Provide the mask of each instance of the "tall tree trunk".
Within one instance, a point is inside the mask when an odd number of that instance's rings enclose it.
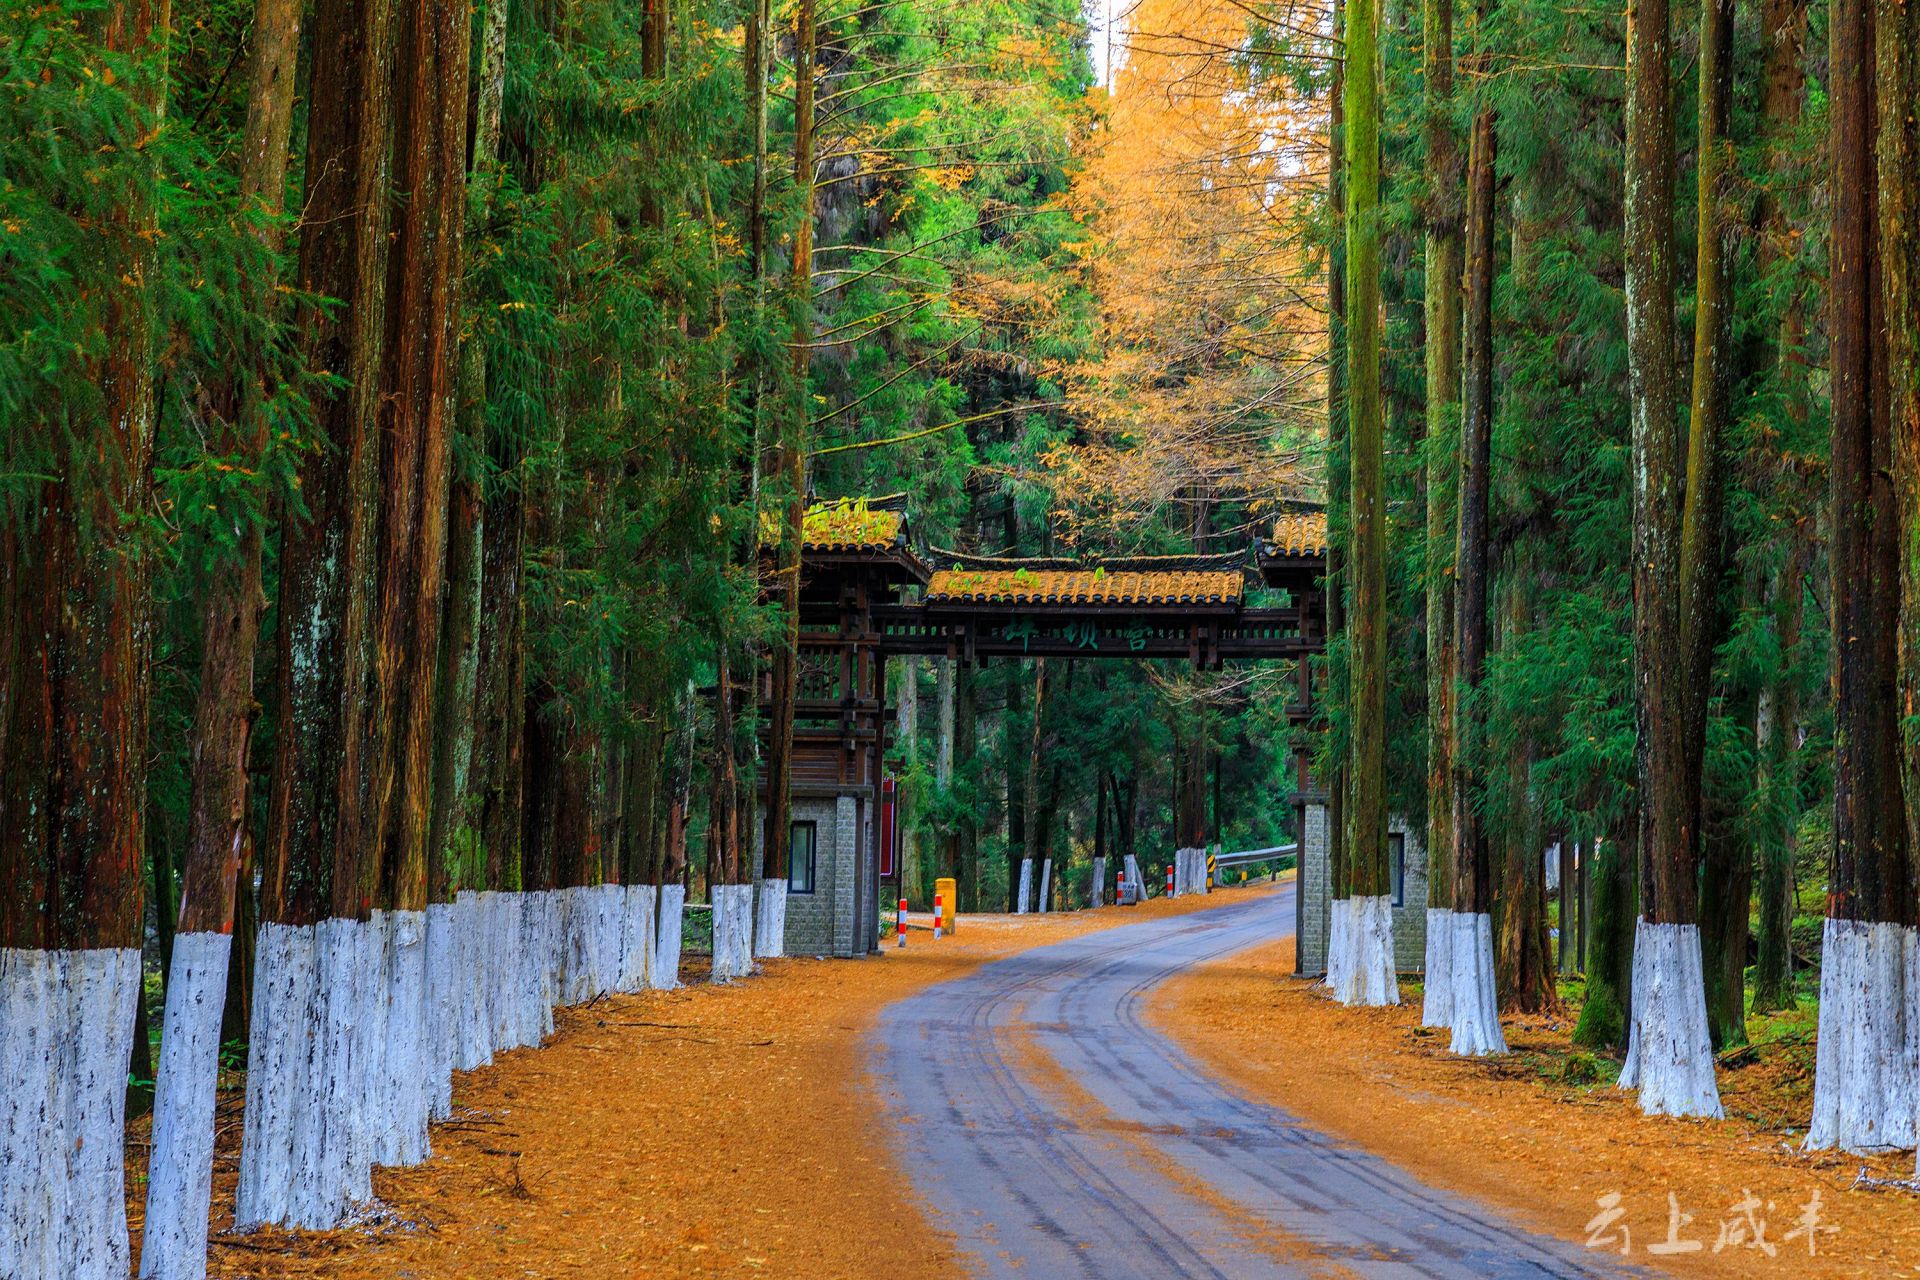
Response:
[[[1546,842],[1532,790],[1532,771],[1535,746],[1531,732],[1520,732],[1504,765],[1506,826],[1497,961],[1497,984],[1503,1010],[1537,1014],[1558,1007],[1558,996],[1549,956],[1543,852]],[[1532,605],[1532,569],[1517,555],[1510,560],[1504,585],[1501,627],[1502,647],[1514,645],[1528,624]]]
[[[376,624],[377,718],[369,726],[387,756],[380,769],[392,796],[382,817],[387,900],[396,911],[417,912],[426,906],[434,760],[435,692],[445,583],[451,435],[456,398],[462,241],[467,209],[466,190],[469,9],[450,0],[421,0],[397,23],[394,182],[404,202],[397,212],[388,268],[386,371],[383,381],[379,599]]]
[[[1763,818],[1758,843],[1759,925],[1752,1006],[1756,1014],[1794,1007],[1789,929],[1794,908],[1794,858],[1800,802],[1798,754],[1799,686],[1797,680],[1800,620],[1809,547],[1805,517],[1790,522],[1785,569],[1769,585],[1771,621],[1782,657],[1780,675],[1760,692],[1757,710],[1755,790]],[[1777,179],[1788,167],[1805,100],[1806,0],[1767,0],[1762,11],[1765,67],[1762,108],[1769,164]],[[1773,373],[1794,422],[1805,422],[1807,403],[1803,311],[1794,290],[1782,302],[1772,355]],[[1783,202],[1763,193],[1760,212],[1760,276],[1778,293],[1778,265],[1791,260],[1793,229]],[[1786,458],[1773,459],[1776,475],[1788,473]]]
[[[1426,848],[1430,881],[1426,948],[1424,1026],[1451,1025],[1450,952],[1455,840],[1450,749],[1455,702],[1454,578],[1453,563],[1461,359],[1462,190],[1458,143],[1451,121],[1453,86],[1453,0],[1422,0],[1426,160],[1425,237],[1425,611],[1427,727]]]
[[[1718,1051],[1747,1043],[1745,973],[1749,944],[1754,862],[1744,810],[1755,797],[1724,786],[1712,789],[1704,801],[1703,846],[1700,907],[1708,1025],[1712,1046]],[[1757,713],[1757,686],[1737,687],[1727,695],[1728,709],[1742,735],[1754,724]]]
[[[1633,553],[1638,799],[1641,810],[1640,852],[1645,883],[1635,947],[1635,987],[1649,994],[1635,1003],[1633,1037],[1621,1085],[1639,1089],[1642,1110],[1656,1114],[1720,1115],[1706,1024],[1697,916],[1699,774],[1687,757],[1692,710],[1690,641],[1702,634],[1687,590],[1704,582],[1699,557],[1686,555],[1682,488],[1688,461],[1678,429],[1674,350],[1673,131],[1668,0],[1635,0],[1628,23],[1627,128],[1625,216],[1626,292],[1634,494]],[[1657,1038],[1659,1051],[1637,1052]]]
[[[1632,979],[1638,852],[1634,845],[1639,829],[1637,815],[1628,815],[1617,832],[1594,840],[1585,860],[1591,863],[1588,881],[1590,927],[1585,965],[1585,997],[1572,1042],[1590,1049],[1614,1051],[1626,1048],[1631,1020]]]
[[[1829,17],[1831,242],[1829,348],[1832,417],[1829,467],[1834,805],[1832,862],[1822,954],[1822,983],[1815,1095],[1807,1145],[1860,1150],[1913,1144],[1912,1069],[1900,1046],[1900,1020],[1878,1011],[1910,1003],[1898,957],[1910,945],[1914,915],[1900,772],[1899,634],[1900,584],[1908,553],[1897,532],[1887,339],[1877,203],[1882,193],[1898,207],[1904,195],[1888,188],[1876,169],[1875,13],[1869,0],[1836,0]]]
[[[1920,847],[1920,730],[1913,719],[1920,702],[1920,12],[1913,3],[1877,0],[1877,30],[1879,236],[1887,350],[1888,425],[1892,439],[1891,459],[1898,526],[1894,534],[1899,571],[1898,683],[1904,751],[1908,851]],[[1909,1018],[1916,992],[1906,991]]]
[[[813,301],[811,283],[815,186],[814,131],[817,26],[814,0],[800,0],[796,13],[794,178],[802,196],[791,247],[790,316],[794,341],[791,398],[778,434],[775,470],[785,488],[785,510],[777,558],[776,596],[781,602],[784,633],[774,644],[771,659],[771,719],[768,762],[765,876],[776,880],[788,875],[794,711],[799,638],[799,603],[806,486],[806,454],[811,406],[809,383]]]
[[[1735,302],[1728,258],[1736,220],[1728,189],[1736,174],[1730,126],[1734,0],[1709,0],[1702,11],[1698,117],[1696,291],[1691,402],[1683,508],[1680,571],[1680,625],[1685,665],[1681,760],[1689,772],[1683,788],[1694,813],[1685,826],[1712,901],[1701,903],[1701,953],[1710,1043],[1744,1043],[1744,969],[1751,874],[1750,849],[1724,824],[1713,830],[1703,773],[1715,651],[1723,630],[1725,448],[1734,362],[1731,325]]]
[[[1378,44],[1378,0],[1349,0],[1343,85],[1349,183],[1345,221],[1348,253],[1346,298],[1353,614],[1350,641],[1351,800],[1349,856],[1356,950],[1353,988],[1335,993],[1347,1003],[1385,1004],[1398,1002],[1392,946],[1385,779],[1386,610],[1385,557],[1387,512],[1384,482],[1384,441],[1380,378],[1381,225],[1379,184],[1381,71]]]
[[[255,706],[255,662],[260,621],[266,605],[262,584],[264,529],[260,520],[242,518],[235,530],[234,551],[210,580],[203,617],[202,660],[190,751],[193,762],[186,860],[181,881],[178,949],[169,946],[168,1000],[164,1022],[140,1274],[186,1280],[204,1274],[213,1149],[213,1106],[229,993],[238,881],[251,850],[248,766]],[[278,261],[302,11],[301,0],[256,0],[248,74],[248,111],[240,154],[239,196],[243,210],[256,215],[256,234],[270,260]],[[256,469],[268,446],[264,352],[240,352],[233,382],[213,394],[226,411],[215,449]],[[252,304],[265,317],[276,311],[277,278],[266,278],[252,290]],[[244,972],[251,956],[243,950],[238,967]],[[242,929],[243,947],[252,941],[252,929]]]
[[[1876,22],[1879,131],[1878,145],[1879,235],[1887,349],[1888,420],[1897,517],[1896,544],[1900,578],[1898,677],[1900,723],[1903,729],[1908,850],[1920,849],[1920,729],[1913,718],[1920,703],[1920,8],[1909,2],[1877,0]],[[1907,991],[1909,1018],[1916,993]]]
[[[431,821],[428,838],[428,900],[445,902],[458,890],[484,886],[478,825],[482,791],[473,772],[476,726],[480,703],[479,672],[484,546],[487,369],[484,337],[471,332],[460,342],[455,429],[460,446],[453,452],[447,520],[446,595],[437,674]],[[504,91],[507,0],[488,0],[482,12],[473,97],[473,122],[467,182],[467,238],[483,234],[501,181],[500,144]]]

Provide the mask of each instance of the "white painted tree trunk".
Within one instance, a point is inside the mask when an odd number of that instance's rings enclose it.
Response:
[[[654,915],[656,907],[656,888],[651,885],[638,884],[627,886],[624,908],[623,951],[620,989],[624,992],[638,992],[648,988],[653,946]]]
[[[1014,909],[1016,914],[1028,913],[1032,884],[1032,858],[1022,857]]]
[[[1909,1006],[1918,992],[1909,984],[1916,950],[1915,931],[1897,924],[1828,918],[1824,925],[1814,1101],[1805,1147],[1811,1150],[1838,1148],[1858,1154],[1915,1146],[1916,1061],[1912,1046],[1920,1019]]]
[[[1131,889],[1133,899],[1138,902],[1146,897],[1146,889],[1141,869],[1135,855],[1129,854],[1123,856],[1126,880]]]
[[[680,986],[678,975],[681,952],[685,885],[675,883],[659,885],[656,943],[652,973],[652,986],[659,990],[672,990]]]
[[[1052,858],[1043,859],[1039,888],[1039,892],[1036,902],[1036,910],[1041,913],[1047,913],[1050,908],[1050,898],[1052,863]]]
[[[546,894],[537,892],[519,895],[515,938],[520,972],[516,1003],[518,1011],[515,1041],[520,1046],[538,1046],[553,1029],[553,1010],[550,998],[548,968],[550,949],[546,941],[550,912]]]
[[[563,916],[565,923],[565,953],[562,1003],[569,1007],[581,1005],[593,998],[593,909],[589,891],[576,886],[563,890]]]
[[[388,958],[383,1042],[388,1110],[385,1117],[376,1116],[381,1136],[375,1154],[375,1163],[403,1167],[422,1163],[430,1156],[429,1122],[433,1085],[424,1012],[427,1007],[427,928],[425,911],[397,911],[387,917],[386,949]]]
[[[777,877],[768,877],[760,880],[755,901],[755,921],[753,955],[762,959],[785,956],[784,932],[786,916],[788,880]]]
[[[1349,898],[1333,898],[1329,905],[1329,913],[1325,984],[1337,994],[1349,988],[1351,980],[1349,975],[1354,961],[1354,949],[1352,937],[1353,915],[1353,900]]]
[[[192,932],[175,934],[155,1087],[151,1150],[140,1268],[141,1280],[202,1280],[205,1274],[221,1027],[232,939],[230,933]],[[0,1275],[10,1274],[0,1261]]]
[[[1632,1019],[1628,1054],[1619,1082],[1623,1089],[1638,1089],[1640,1106],[1645,1114],[1722,1117],[1709,1036],[1698,926],[1642,921],[1637,925],[1632,972]]]
[[[1506,1053],[1508,1049],[1499,1018],[1491,919],[1488,913],[1452,912],[1450,922],[1451,1052],[1464,1057]]]
[[[488,931],[497,911],[496,900],[502,896],[494,891],[456,893],[455,916],[456,959],[461,997],[456,1010],[456,1048],[453,1065],[460,1071],[472,1071],[491,1062],[494,1043],[490,1006],[491,990],[488,976],[494,967],[488,944]]]
[[[1335,997],[1345,1005],[1373,1007],[1399,1004],[1399,996],[1393,943],[1391,899],[1384,895],[1349,898],[1349,922],[1347,929],[1348,957],[1342,971],[1342,983],[1334,988]]]
[[[1095,856],[1092,861],[1092,869],[1088,900],[1090,908],[1098,908],[1105,905],[1105,888],[1107,873],[1107,861],[1105,856]]]
[[[1443,908],[1429,908],[1426,913],[1426,923],[1422,1025],[1431,1028],[1451,1027],[1453,1015],[1453,977],[1452,952],[1454,911]]]
[[[711,981],[722,983],[752,974],[753,885],[718,884],[710,887],[713,935],[711,969]]]
[[[236,1224],[242,1231],[290,1220],[296,1130],[302,1125],[308,1098],[317,993],[317,927],[266,922],[257,931],[241,1161],[236,1197]]]
[[[598,889],[599,967],[598,983],[601,995],[612,994],[619,991],[624,927],[624,887],[617,883],[606,883]]]
[[[461,977],[457,971],[458,947],[456,907],[451,903],[434,903],[425,908],[425,950],[426,970],[422,1012],[427,1078],[425,1084],[427,1114],[430,1120],[448,1119],[452,1111],[452,1076],[458,1043],[459,998]]]
[[[0,1275],[10,1280],[124,1280],[131,1260],[124,1197],[124,1106],[135,1010],[141,978],[139,952],[133,949],[36,950],[0,948]]]

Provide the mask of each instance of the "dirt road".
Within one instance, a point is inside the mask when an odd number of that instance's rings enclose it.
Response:
[[[890,1006],[873,1034],[876,1075],[896,1118],[897,1155],[938,1226],[954,1234],[975,1275],[1025,1280],[1205,1277],[1226,1280],[1317,1275],[1491,1277],[1616,1275],[1599,1256],[1529,1232],[1497,1211],[1423,1184],[1385,1162],[1312,1130],[1281,1110],[1235,1096],[1141,1019],[1143,998],[1154,986],[1195,965],[1274,939],[1292,929],[1293,889],[1287,886],[1243,904],[1110,930],[1018,954]]]

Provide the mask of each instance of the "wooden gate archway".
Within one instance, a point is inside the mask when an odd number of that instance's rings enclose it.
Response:
[[[800,676],[795,714],[791,809],[817,850],[829,843],[834,901],[788,902],[788,950],[853,955],[877,948],[879,871],[876,847],[882,766],[894,712],[886,685],[887,656],[940,656],[971,665],[1022,657],[1177,660],[1207,671],[1235,661],[1295,660],[1298,678],[1289,720],[1303,726],[1314,714],[1313,655],[1324,651],[1326,636],[1326,521],[1320,511],[1289,511],[1250,549],[1226,554],[1148,557],[1010,559],[913,548],[904,495],[824,501],[809,506],[804,525],[800,603]],[[1324,799],[1313,783],[1304,735],[1296,735],[1294,807],[1297,825],[1307,805]],[[1277,602],[1248,604],[1249,592],[1258,585],[1280,594]],[[763,725],[771,689],[762,686]],[[901,598],[918,586],[920,599]]]

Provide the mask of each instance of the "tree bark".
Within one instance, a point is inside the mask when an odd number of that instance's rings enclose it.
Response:
[[[399,911],[420,911],[427,902],[438,656],[446,567],[450,443],[456,391],[462,239],[466,215],[468,8],[451,0],[418,0],[397,24],[394,181],[400,199],[388,262],[386,359],[381,409],[380,560],[375,646],[376,693],[365,751],[380,760],[378,776],[389,793],[379,806],[386,902]]]
[[[428,896],[430,901],[447,901],[458,889],[486,887],[479,826],[482,792],[473,770],[477,719],[480,704],[479,669],[484,550],[487,367],[485,341],[479,333],[469,333],[460,341],[455,428],[458,446],[453,453],[447,518],[446,597],[437,674],[431,823],[428,838]],[[500,145],[504,91],[507,0],[487,0],[480,21],[481,44],[474,77],[472,132],[467,179],[467,238],[483,234],[501,180]]]
[[[1900,589],[1898,666],[1899,722],[1903,728],[1908,849],[1920,848],[1920,728],[1914,720],[1920,703],[1920,9],[1909,0],[1877,0],[1876,24],[1879,133],[1878,144],[1879,234],[1890,401],[1887,409],[1898,526],[1895,536]]]
[[[791,245],[790,307],[793,342],[792,396],[777,441],[775,470],[786,488],[782,535],[777,554],[776,596],[781,602],[784,630],[771,655],[771,720],[767,777],[766,876],[778,879],[788,874],[791,781],[799,633],[799,601],[806,488],[806,446],[812,402],[809,387],[812,316],[811,263],[815,204],[814,141],[816,25],[814,0],[800,0],[796,13],[794,178],[803,198]]]
[[[1647,889],[1640,906],[1648,921],[1685,926],[1696,923],[1694,802],[1687,792],[1692,771],[1685,757],[1688,709],[1682,604],[1682,448],[1677,429],[1674,353],[1673,132],[1670,75],[1670,32],[1667,0],[1635,0],[1628,24],[1627,135],[1625,238],[1630,405],[1633,449],[1636,747],[1641,813],[1640,852]]]
[[[1492,419],[1494,404],[1492,333],[1496,138],[1491,107],[1482,107],[1475,115],[1471,132],[1467,186],[1466,295],[1463,324],[1465,373],[1459,442],[1458,505],[1454,582],[1458,704],[1454,712],[1451,750],[1454,853],[1452,908],[1475,916],[1492,912],[1493,874],[1489,841],[1476,804],[1476,782],[1483,774],[1485,759],[1483,715],[1475,697],[1483,678],[1488,646],[1489,518]]]
[[[1345,71],[1342,82],[1346,107],[1348,194],[1346,217],[1346,354],[1354,558],[1354,617],[1349,651],[1352,686],[1352,798],[1350,864],[1355,898],[1372,898],[1390,891],[1386,861],[1386,498],[1380,391],[1380,97],[1379,0],[1349,0]]]
[[[1594,1050],[1615,1051],[1626,1048],[1631,1023],[1632,967],[1635,928],[1638,851],[1632,846],[1639,829],[1637,816],[1629,815],[1615,835],[1595,840],[1587,856],[1592,865],[1589,875],[1590,917],[1589,948],[1585,963],[1586,979],[1585,997],[1572,1042]]]
[[[1760,691],[1756,712],[1755,790],[1762,819],[1758,844],[1759,925],[1752,1006],[1756,1014],[1794,1007],[1791,973],[1790,927],[1794,906],[1794,865],[1800,798],[1798,751],[1799,691],[1797,677],[1801,609],[1809,550],[1805,517],[1792,520],[1786,535],[1789,548],[1784,569],[1769,585],[1771,621],[1782,657],[1778,677]],[[1770,168],[1779,176],[1789,163],[1805,100],[1806,0],[1767,0],[1762,13],[1765,50],[1763,133]],[[1802,348],[1804,324],[1798,298],[1790,293],[1781,306],[1770,359],[1791,419],[1804,423],[1807,411],[1806,358]],[[1776,292],[1778,264],[1789,259],[1793,231],[1783,203],[1763,193],[1760,211],[1761,238],[1759,252],[1762,276]],[[1787,473],[1787,458],[1774,459],[1776,474]]]
[[[1888,393],[1889,350],[1881,300],[1878,199],[1883,190],[1899,210],[1899,195],[1881,182],[1876,169],[1875,16],[1869,0],[1836,0],[1830,20],[1832,202],[1830,356],[1831,381],[1830,546],[1834,705],[1834,826],[1828,916],[1837,920],[1913,924],[1899,768],[1901,704],[1896,701],[1899,585],[1906,560],[1897,535]]]
[[[1463,238],[1458,143],[1450,120],[1453,85],[1453,0],[1422,0],[1423,66],[1425,85],[1426,190],[1425,197],[1426,462],[1425,597],[1427,727],[1427,852],[1430,880],[1428,902],[1451,906],[1454,867],[1453,780],[1450,752],[1455,701],[1454,581],[1453,566],[1455,499],[1461,375],[1461,296]]]

